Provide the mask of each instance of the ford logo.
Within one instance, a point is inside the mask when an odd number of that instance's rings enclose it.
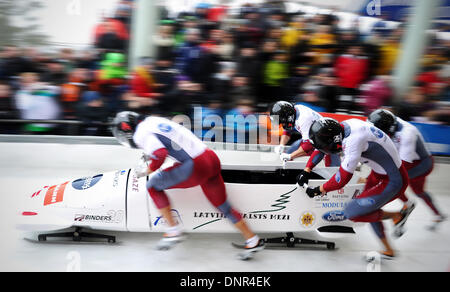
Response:
[[[330,222],[335,222],[342,221],[346,220],[346,218],[343,211],[339,210],[336,210],[325,213],[322,217],[323,219]]]

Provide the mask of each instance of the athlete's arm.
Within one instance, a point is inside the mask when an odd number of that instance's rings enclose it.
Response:
[[[163,148],[161,148],[153,152],[153,154],[149,162],[149,166],[148,168],[149,172],[153,172],[160,168],[161,166],[164,162],[168,154],[168,153],[167,149]]]
[[[311,172],[314,167],[324,158],[325,154],[322,152],[318,150],[314,150],[309,159],[304,170],[306,172]]]

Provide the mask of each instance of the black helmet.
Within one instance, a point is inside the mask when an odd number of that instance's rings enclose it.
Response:
[[[277,102],[271,106],[270,113],[271,119],[275,117],[276,116],[278,116],[279,120],[279,122],[283,127],[286,130],[292,129],[294,126],[295,121],[296,113],[294,106],[290,103],[285,101],[279,101]]]
[[[309,135],[311,141],[314,147],[319,150],[327,154],[334,154],[338,153],[342,151],[342,143],[344,135],[344,131],[343,127],[339,123],[339,122],[331,118],[321,118],[321,119],[314,121],[310,128]]]
[[[114,136],[119,142],[121,144],[125,146],[133,148],[137,148],[133,140],[133,136],[138,124],[143,120],[143,116],[142,116],[137,113],[129,111],[125,111],[123,112],[119,112],[116,116],[113,121],[112,129],[111,129]]]
[[[370,114],[368,118],[368,121],[391,137],[394,135],[397,129],[397,120],[395,115],[389,111],[384,109],[377,109]]]

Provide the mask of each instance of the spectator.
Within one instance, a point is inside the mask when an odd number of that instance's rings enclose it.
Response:
[[[389,105],[390,104],[393,93],[390,87],[390,76],[386,75],[377,76],[362,86],[361,95],[362,103],[362,107],[365,115],[368,115],[375,110],[385,105]]]
[[[175,38],[175,48],[178,48],[182,46],[186,41],[186,32],[191,31],[193,29],[197,30],[196,32],[198,33],[198,37],[200,37],[200,30],[198,30],[198,25],[198,24],[195,17],[191,16],[187,16],[179,20],[181,21],[182,27],[174,34]]]
[[[341,88],[344,99],[340,108],[350,110],[357,110],[356,102],[356,98],[359,94],[359,86],[366,80],[369,68],[368,67],[368,58],[362,55],[362,46],[353,46],[348,50],[348,54],[339,56],[336,61],[335,66],[335,72],[337,79],[337,85]]]
[[[417,81],[422,82],[423,84],[424,93],[426,94],[430,94],[434,85],[434,84],[441,83],[440,76],[441,67],[436,65],[431,65],[426,67],[425,67],[422,73],[420,73],[417,77]]]
[[[121,1],[120,2],[117,7],[114,19],[117,20],[122,23],[122,24],[128,33],[130,32],[131,22],[131,18],[133,5],[133,1]]]
[[[39,51],[35,48],[29,47],[24,49],[24,53],[23,57],[24,61],[24,67],[23,71],[26,72],[30,72],[41,73],[44,71],[43,70],[40,63]]]
[[[286,79],[289,77],[289,69],[287,61],[287,56],[286,52],[282,51],[277,51],[273,56],[271,60],[266,63],[264,70],[264,83],[266,87],[266,102],[268,103],[275,98],[284,99],[285,93],[283,90]]]
[[[106,53],[111,52],[125,52],[127,42],[129,37],[126,29],[123,24],[119,21],[112,19],[107,19],[96,28],[95,35],[95,46],[102,50]]]
[[[90,88],[100,92],[104,99],[103,101],[109,113],[114,114],[120,108],[120,97],[123,93],[127,80],[127,69],[125,66],[125,55],[120,53],[107,53],[105,58],[101,63],[101,68],[96,72],[95,81]]]
[[[67,74],[64,69],[64,65],[60,60],[54,59],[50,59],[50,60],[46,62],[46,70],[43,74],[43,78],[42,76],[43,81],[52,84],[56,86],[60,86],[65,83],[67,82],[67,78],[68,78]]]
[[[283,30],[283,34],[281,38],[281,42],[283,49],[288,50],[289,50],[296,46],[299,42],[304,32],[305,25],[304,23],[304,19],[298,16],[294,18],[294,19],[289,25],[286,29]]]
[[[324,108],[326,112],[335,112],[338,107],[339,95],[339,89],[337,85],[337,79],[332,68],[326,68],[322,70],[320,75],[319,73],[319,84],[316,92],[318,100],[320,101],[320,103]]]
[[[216,53],[217,49],[223,38],[225,33],[223,30],[219,29],[213,29],[209,31],[209,35],[207,40],[201,42],[201,47],[205,50],[211,52]]]
[[[8,45],[0,53],[0,82],[3,94],[13,96],[18,107],[18,115],[23,116],[36,95],[40,98],[46,93],[53,98],[60,97],[64,119],[93,119],[90,114],[103,108],[106,116],[112,116],[120,109],[130,109],[143,113],[156,113],[162,115],[191,114],[193,106],[202,106],[206,112],[215,113],[246,106],[241,101],[250,101],[252,109],[265,112],[267,104],[279,99],[284,99],[329,111],[359,112],[360,108],[366,113],[377,107],[389,105],[391,95],[388,78],[400,53],[399,41],[405,27],[374,29],[369,35],[361,37],[361,18],[355,18],[350,27],[343,30],[336,13],[318,13],[312,17],[300,13],[286,14],[286,7],[272,4],[248,4],[241,6],[235,18],[225,17],[226,7],[200,4],[192,11],[181,12],[176,18],[163,17],[152,43],[156,48],[154,66],[140,66],[129,71],[127,67],[130,16],[134,1],[120,0],[113,18],[104,18],[95,29],[94,48],[77,52],[70,48],[60,49],[56,54],[43,52],[31,47],[23,48]],[[450,58],[450,42],[433,40],[427,49],[422,61],[423,71],[416,77],[421,83],[419,90],[416,85],[401,103],[400,113],[408,119],[422,119],[426,121],[448,123],[448,102],[450,98],[449,74],[443,68]],[[97,128],[82,133],[104,133],[103,128]],[[9,109],[7,98],[3,97],[1,105]],[[36,81],[37,76],[47,84]],[[86,108],[86,116],[80,109]]]
[[[19,48],[15,46],[10,45],[5,47],[4,48],[1,55],[2,56],[0,66],[0,79],[8,82],[13,81],[13,77],[18,77],[22,73],[27,72],[27,63],[25,59],[21,56],[21,52]]]
[[[380,63],[377,71],[377,75],[386,75],[390,74],[393,69],[398,57],[400,48],[399,47],[400,45],[398,39],[392,35],[381,40],[380,53]]]
[[[248,84],[251,89],[253,96],[260,96],[260,92],[259,88],[261,88],[260,83],[261,85],[262,75],[261,73],[262,69],[262,63],[258,57],[256,48],[251,46],[251,44],[247,44],[241,49],[238,55],[237,60],[237,72],[243,75],[248,77]]]
[[[96,51],[94,50],[85,50],[80,53],[80,56],[76,59],[76,63],[75,67],[77,68],[81,68],[89,70],[95,70],[97,67],[97,60]]]
[[[226,31],[224,31],[222,35],[219,43],[216,49],[215,48],[215,53],[219,56],[220,60],[227,61],[233,61],[235,58],[235,49],[234,40],[232,34]]]
[[[200,30],[192,28],[187,30],[185,37],[185,41],[182,46],[178,49],[177,54],[176,63],[176,67],[180,72],[181,74],[186,76],[193,81],[200,82],[205,79],[203,75],[202,64],[203,66],[204,51],[199,44],[200,40]]]
[[[346,29],[348,30],[342,30],[339,35],[338,33],[337,39],[336,50],[335,52],[337,56],[342,55],[347,53],[350,47],[356,46],[360,44],[357,32],[351,29]]]
[[[157,102],[155,99],[139,96],[134,95],[132,91],[125,91],[121,97],[121,111],[132,111],[137,112],[144,115],[158,114],[157,107]]]
[[[304,93],[303,85],[310,80],[311,68],[310,66],[296,66],[292,74],[288,79],[286,83],[286,94],[287,100],[295,100],[298,95]]]
[[[427,101],[427,99],[423,82],[416,82],[411,88],[404,98],[397,106],[397,112],[399,117],[407,121],[428,121],[427,113],[436,110],[435,106]]]
[[[65,48],[60,51],[58,60],[61,64],[63,67],[63,71],[67,74],[68,74],[73,70],[75,65],[74,62],[75,59],[74,52],[72,49]]]
[[[331,32],[331,28],[327,25],[319,25],[316,32],[312,34],[311,39],[309,40],[312,54],[314,52],[314,58],[313,62],[317,64],[321,62],[321,58],[325,55],[333,53],[335,50],[336,45],[336,41],[335,37]]]
[[[68,82],[61,85],[61,102],[63,113],[65,119],[77,119],[76,108],[79,101],[84,92],[88,89],[89,81],[88,70],[81,68],[77,68],[70,73]]]
[[[174,49],[175,45],[175,38],[173,32],[173,27],[171,21],[165,21],[159,28],[157,34],[153,37],[153,42],[156,47],[156,55],[158,59],[167,59],[168,57],[172,57],[172,53]]]
[[[168,93],[166,97],[161,101],[161,107],[165,113],[171,116],[179,114],[190,115],[192,110],[192,106],[204,104],[208,102],[205,97],[203,92],[201,84],[192,82],[187,76],[178,76],[176,81],[176,85],[172,91]]]
[[[104,134],[102,131],[106,131],[105,126],[101,124],[106,122],[109,114],[105,105],[104,100],[99,92],[93,91],[86,91],[82,96],[81,100],[78,104],[76,108],[77,116],[84,124],[81,130],[81,134],[84,135],[92,136]]]
[[[18,119],[18,114],[15,106],[12,89],[7,83],[0,82],[0,119]],[[0,134],[14,134],[18,132],[14,124],[4,123],[0,123]]]
[[[251,87],[249,85],[249,80],[247,76],[238,74],[238,75],[233,75],[231,84],[232,88],[230,92],[230,107],[234,107],[238,104],[239,104],[241,100],[245,100],[250,101],[254,106],[255,102],[255,98],[252,91]]]
[[[162,58],[157,60],[155,66],[156,64],[155,70],[154,68],[153,73],[155,81],[158,85],[158,91],[161,95],[161,98],[163,98],[174,88],[177,71],[172,68],[173,63],[172,58],[168,57],[169,58]]]
[[[19,112],[20,118],[25,119],[26,114],[25,113],[27,109],[31,107],[32,99],[32,93],[35,88],[38,87],[38,83],[39,79],[38,74],[34,73],[24,73],[20,75],[18,92],[17,90],[14,98],[16,107]]]
[[[141,59],[141,65],[135,68],[130,81],[131,89],[132,92],[135,96],[149,98],[156,98],[160,96],[156,91],[157,89],[157,85],[154,79],[152,72],[152,68],[153,68],[151,59]]]
[[[220,65],[221,67],[219,72],[215,74],[213,81],[214,87],[213,96],[216,100],[220,100],[223,105],[228,106],[231,104],[231,97],[230,95],[232,83],[232,79],[236,71],[235,63],[229,62],[221,62]]]
[[[58,87],[47,84],[43,82],[39,82],[37,75],[33,73],[24,73],[21,77],[21,90],[16,95],[16,104],[22,119],[31,120],[54,120],[60,118],[61,112],[57,98],[58,92]],[[52,124],[41,124],[38,123],[34,124],[27,124],[24,130],[28,133],[54,133],[56,126]]]

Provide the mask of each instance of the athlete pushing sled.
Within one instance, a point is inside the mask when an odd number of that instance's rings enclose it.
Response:
[[[147,187],[150,196],[169,226],[157,246],[161,250],[166,250],[185,239],[182,227],[173,217],[171,213],[171,204],[164,190],[171,189],[184,189],[197,186],[201,186],[203,192],[212,205],[222,212],[234,225],[246,240],[245,251],[237,255],[243,260],[251,259],[255,252],[264,249],[264,241],[252,232],[240,214],[230,204],[227,200],[225,185],[221,173],[221,165],[218,156],[190,131],[181,125],[161,117],[145,117],[133,112],[119,112],[113,122],[112,132],[121,144],[129,147],[142,149],[148,162],[136,168],[136,175],[140,177],[149,176]],[[177,161],[172,167],[161,169],[162,165],[169,156]]]
[[[415,126],[401,119],[386,109],[377,109],[368,116],[368,121],[380,129],[391,138],[397,148],[399,154],[408,172],[409,181],[409,185],[414,193],[425,202],[435,215],[433,222],[428,228],[434,231],[440,223],[446,220],[446,216],[439,211],[434,201],[429,193],[425,191],[425,187],[426,179],[433,169],[434,165],[434,161],[432,155],[426,147],[423,136]],[[414,208],[414,203],[404,196],[399,198],[404,202],[404,209],[410,208]]]
[[[312,198],[316,196],[326,195],[326,193],[340,189],[349,182],[359,162],[367,164],[372,170],[368,178],[363,192],[349,202],[344,209],[344,214],[346,218],[355,222],[365,222],[369,223],[384,246],[385,250],[380,253],[382,258],[393,258],[395,254],[387,239],[384,229],[383,220],[393,220],[395,224],[395,230],[394,234],[398,237],[402,235],[405,223],[412,210],[408,208],[399,212],[387,212],[381,208],[396,198],[403,196],[408,184],[408,174],[391,139],[385,135],[382,131],[371,124],[357,119],[346,120],[340,124],[336,120],[329,118],[324,118],[314,122],[310,128],[309,136],[316,150],[310,158],[304,171],[309,172],[322,159],[325,154],[342,153],[344,157],[339,170],[333,177],[324,184],[315,188],[306,188],[306,194]],[[299,178],[299,185],[303,185],[308,182],[308,179],[303,180]]]
[[[319,113],[303,105],[294,105],[289,102],[283,101],[278,101],[270,107],[270,115],[271,119],[278,118],[279,124],[282,125],[284,131],[281,137],[279,146],[275,147],[275,152],[280,155],[280,159],[284,162],[293,160],[299,157],[312,155],[314,148],[309,139],[309,130],[314,121],[321,119],[322,117]],[[340,158],[338,154],[325,155],[325,166],[340,166]],[[296,131],[302,136],[302,138],[292,143],[292,145],[285,151],[286,144],[289,142],[291,134]],[[302,176],[306,176],[310,174],[302,172]]]

